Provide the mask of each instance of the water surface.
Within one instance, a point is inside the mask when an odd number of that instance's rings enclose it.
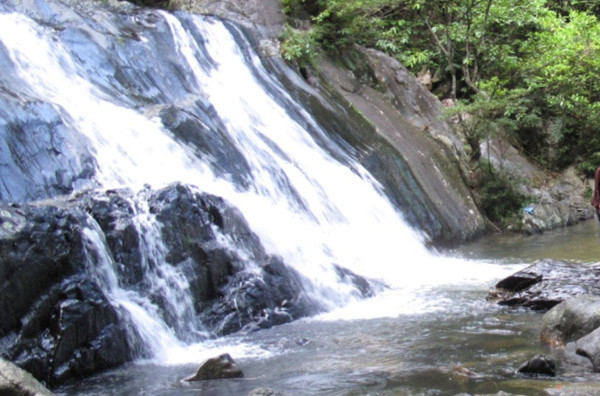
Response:
[[[559,366],[559,375],[552,379],[529,379],[516,374],[517,368],[536,353],[554,354],[538,342],[542,313],[496,306],[485,301],[487,291],[499,280],[498,275],[507,274],[539,258],[570,259],[579,262],[591,262],[600,256],[599,226],[594,220],[576,226],[535,236],[495,235],[464,245],[452,252],[452,256],[462,256],[473,260],[442,258],[459,270],[479,268],[492,273],[490,277],[463,275],[464,281],[455,275],[448,284],[438,281],[405,290],[399,286],[371,299],[326,314],[246,335],[238,335],[191,346],[174,354],[171,362],[146,361],[134,363],[105,373],[60,390],[63,395],[79,394],[244,395],[259,387],[270,388],[288,395],[453,395],[463,392],[476,393],[496,393],[500,391],[530,395],[546,394],[544,389],[561,389],[564,385],[584,380],[572,367]],[[228,351],[243,369],[246,378],[189,384],[180,380],[195,371],[203,357],[213,356]],[[594,377],[586,376],[585,380],[595,382]],[[408,278],[412,269],[406,267]]]

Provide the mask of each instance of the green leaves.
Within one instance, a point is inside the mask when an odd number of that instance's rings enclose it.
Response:
[[[356,44],[379,49],[396,58],[416,74],[427,69],[441,78],[450,90],[450,96],[461,101],[460,111],[468,112],[472,117],[465,129],[473,146],[479,144],[480,138],[490,133],[502,133],[515,139],[515,143],[541,163],[553,168],[586,162],[600,152],[600,138],[596,138],[600,116],[600,24],[596,16],[600,11],[600,0],[573,0],[566,2],[555,0],[282,0],[291,17],[304,19],[312,24],[309,30],[287,29],[283,37],[282,52],[286,59],[309,63],[319,49],[340,53]]]
[[[312,64],[317,53],[318,45],[317,47],[314,30],[301,30],[295,29],[288,25],[285,29],[283,35],[283,41],[281,47],[281,51],[283,58],[287,61],[299,63],[302,66]]]

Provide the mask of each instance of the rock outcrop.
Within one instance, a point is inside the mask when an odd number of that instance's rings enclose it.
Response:
[[[328,59],[321,59],[320,67],[324,82],[322,87],[327,87],[350,104],[369,125],[369,135],[356,140],[367,142],[362,161],[376,176],[386,188],[398,207],[402,208],[409,222],[429,235],[431,239],[441,244],[469,240],[485,231],[485,222],[475,203],[465,182],[461,162],[465,156],[463,143],[443,119],[443,105],[407,69],[396,60],[376,50],[357,48],[357,61],[361,66],[360,70],[354,73],[341,69]],[[401,194],[396,190],[410,185],[411,197]],[[400,153],[400,159],[389,155],[393,152]]]
[[[540,337],[543,344],[559,350],[560,359],[585,371],[600,371],[600,288],[599,284],[600,264],[579,264],[550,260],[542,260],[498,282],[495,289],[490,291],[487,299],[504,305],[529,308],[544,311],[541,327]],[[534,366],[545,367],[544,361],[538,361]]]
[[[587,181],[578,174],[574,167],[568,168],[556,176],[551,176],[537,165],[533,163],[506,142],[498,140],[481,143],[482,156],[489,159],[496,169],[510,176],[518,188],[519,192],[531,202],[522,213],[514,214],[521,218],[519,223],[512,226],[513,231],[521,232],[527,235],[542,233],[549,230],[573,225],[577,223],[594,217],[594,211],[587,197],[590,187]]]
[[[6,347],[2,355],[51,385],[70,378],[83,376],[148,354],[151,349],[140,335],[127,310],[113,302],[119,292],[134,293],[156,307],[157,313],[181,339],[192,340],[198,329],[218,335],[269,327],[319,312],[321,308],[304,290],[302,276],[277,257],[266,254],[258,238],[250,229],[240,212],[219,197],[203,193],[188,185],[175,184],[159,190],[144,189],[136,193],[128,189],[84,192],[72,196],[34,204],[3,205],[0,210],[0,342]],[[165,290],[157,286],[168,281],[169,268],[185,275],[189,286],[181,297],[190,298],[190,308],[182,309],[183,301],[170,301]],[[357,293],[373,294],[368,281],[347,271],[340,274],[340,279],[349,278],[356,283]]]
[[[495,287],[488,295],[488,300],[496,302],[502,305],[521,307],[525,307],[538,310],[546,311],[572,296],[587,294],[593,294],[600,295],[600,264],[579,264],[546,259],[535,263],[498,282]]]

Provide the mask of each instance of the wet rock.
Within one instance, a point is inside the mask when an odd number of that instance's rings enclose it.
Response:
[[[0,358],[0,395],[9,396],[51,396],[54,394],[39,382],[29,373],[10,362]]]
[[[226,353],[216,357],[208,359],[205,361],[194,375],[186,378],[183,380],[188,382],[197,381],[233,378],[241,378],[245,376],[242,371],[230,355]]]
[[[516,394],[510,393],[503,391],[499,391],[499,392],[492,394],[477,394],[463,393],[455,395],[456,396],[526,396],[521,394]]]
[[[543,355],[536,355],[527,362],[518,368],[517,372],[528,375],[533,376],[556,376],[556,366],[555,362],[551,359]]]
[[[408,223],[427,234],[436,243],[443,244],[467,240],[482,233],[485,227],[483,219],[464,180],[459,161],[465,158],[465,149],[463,143],[442,118],[443,108],[440,102],[401,64],[394,58],[372,49],[357,48],[352,63],[358,66],[351,73],[339,68],[334,61],[322,60],[319,65],[320,73],[327,82],[324,86],[332,86],[340,96],[347,100],[373,128],[366,125],[356,132],[346,128],[345,134],[355,134],[350,141],[365,142],[364,154],[359,160],[378,180],[383,186],[394,205],[402,210]],[[379,146],[386,149],[373,149]],[[418,181],[413,177],[419,174]],[[409,190],[402,186],[410,186]],[[344,57],[352,56],[346,53]]]
[[[266,253],[258,237],[251,230],[241,213],[221,198],[204,193],[188,185],[177,183],[158,190],[147,187],[137,192],[127,189],[82,192],[72,196],[33,205],[0,205],[0,289],[0,342],[6,347],[2,355],[49,384],[57,384],[126,362],[138,356],[146,356],[149,347],[142,342],[125,310],[112,305],[109,296],[110,288],[119,287],[139,294],[156,306],[156,311],[181,339],[193,339],[194,321],[203,322],[203,329],[218,335],[267,328],[320,312],[322,307],[305,293],[303,276],[280,258]],[[192,308],[181,318],[159,287],[154,287],[150,273],[162,266],[171,266],[187,278]],[[339,279],[355,287],[358,296],[369,296],[374,292],[369,281],[349,271],[338,271]],[[106,265],[115,270],[116,280],[96,269]]]
[[[593,367],[593,371],[600,372],[600,328],[596,328],[595,330],[577,340],[576,343],[576,353],[587,358],[591,361]]]
[[[544,314],[542,323],[541,338],[543,343],[555,346],[563,346],[568,343],[577,340],[593,331],[600,326],[600,296],[586,295],[582,295],[567,299]]]
[[[98,285],[86,275],[87,265],[94,265],[89,255],[87,242],[83,235],[83,230],[89,227],[88,218],[83,211],[54,203],[43,205],[21,205],[17,207],[5,207],[0,216],[12,220],[19,218],[21,225],[1,235],[0,240],[0,318],[0,342],[5,346],[2,356],[11,360],[41,380],[52,385],[70,378],[88,374],[126,362],[132,358],[134,342],[127,338],[126,323]]]
[[[92,179],[95,173],[95,161],[89,149],[89,142],[62,119],[60,112],[53,104],[24,97],[5,88],[3,83],[3,89],[0,93],[0,163],[2,170],[2,181],[0,185],[0,200],[11,201],[20,201],[50,198],[58,194],[64,194],[72,192],[76,186],[88,185],[93,187]],[[8,63],[3,62],[3,70],[10,76],[12,71]]]
[[[268,388],[259,388],[252,391],[247,395],[249,396],[285,396],[285,394]]]
[[[168,249],[167,259],[172,265],[184,268],[194,296],[196,307],[203,322],[216,334],[222,335],[245,329],[266,328],[319,312],[318,304],[307,296],[302,285],[302,276],[295,270],[284,263],[281,258],[269,255],[265,251],[257,235],[253,232],[240,212],[221,198],[208,194],[204,194],[187,185],[175,184],[150,195],[150,209],[161,223],[161,235]],[[230,243],[218,244],[217,240],[226,240]]]
[[[572,296],[587,294],[600,294],[600,263],[590,264],[579,264],[547,259],[538,261],[526,268],[500,281],[488,295],[488,300],[503,305],[528,308],[545,311],[551,308]]]
[[[229,278],[227,284],[221,288],[222,298],[215,301],[201,313],[202,321],[211,327],[219,334],[226,334],[240,330],[250,331],[290,322],[295,319],[319,312],[320,308],[317,302],[311,299],[304,293],[300,274],[292,268],[286,265],[277,257],[271,257],[259,273],[252,271],[240,271]]]

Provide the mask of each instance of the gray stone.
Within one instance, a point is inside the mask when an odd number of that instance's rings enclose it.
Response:
[[[52,396],[53,393],[36,380],[31,374],[15,365],[13,363],[0,358],[0,395],[7,396]]]
[[[563,347],[566,343],[575,341],[593,331],[600,326],[600,297],[591,295],[580,295],[568,299],[553,308],[544,314],[542,323],[541,338],[543,343],[550,345]]]
[[[582,337],[576,341],[576,353],[589,359],[593,366],[593,371],[600,372],[600,327],[590,333]]]
[[[567,299],[573,296],[588,294],[600,294],[600,263],[590,264],[581,264],[547,259],[541,260],[499,281],[493,289],[488,294],[488,300],[503,305],[519,307],[525,307],[537,310],[546,311]]]
[[[205,361],[194,375],[183,379],[188,382],[197,381],[221,379],[236,378],[243,378],[244,374],[237,364],[230,355],[226,353],[214,358],[210,358]]]
[[[259,388],[252,391],[247,395],[250,396],[285,396],[285,394],[275,390],[268,388]]]

